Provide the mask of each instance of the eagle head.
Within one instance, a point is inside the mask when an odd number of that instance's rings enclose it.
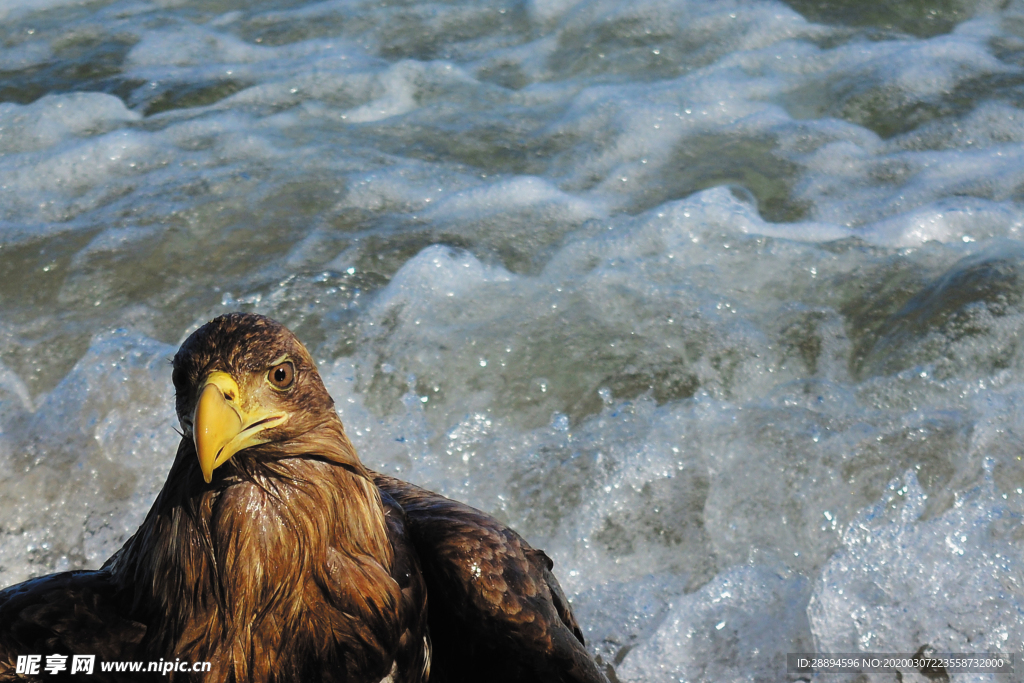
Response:
[[[331,398],[325,388],[308,351],[286,327],[264,316],[247,313],[232,313],[221,316],[202,326],[188,337],[174,357],[172,380],[175,388],[177,416],[184,438],[193,440],[203,479],[210,484],[215,470],[236,457],[250,459],[245,464],[250,466],[261,457],[287,457],[292,449],[281,446],[301,442],[301,437],[327,422],[338,421]],[[277,444],[278,448],[259,448],[265,444]]]

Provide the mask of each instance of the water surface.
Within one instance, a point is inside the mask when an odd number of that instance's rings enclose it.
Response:
[[[490,511],[550,553],[595,653],[619,681],[784,681],[787,651],[1024,652],[1024,444],[1024,209],[1024,4],[979,1],[885,2],[613,0],[232,2],[11,0],[0,9],[0,585],[56,570],[98,566],[136,529],[164,480],[176,444],[168,360],[187,333],[222,311],[253,310],[287,323],[310,346],[364,462]]]

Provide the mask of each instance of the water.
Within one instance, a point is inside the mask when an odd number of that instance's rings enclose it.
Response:
[[[489,510],[551,554],[593,650],[620,681],[784,681],[786,652],[1024,651],[1024,347],[1024,3],[959,0],[924,3],[618,0],[229,2],[0,0],[0,585],[67,568],[96,567],[133,532],[164,480],[176,443],[168,360],[187,333],[220,312],[251,309],[283,321],[308,343],[365,463]]]

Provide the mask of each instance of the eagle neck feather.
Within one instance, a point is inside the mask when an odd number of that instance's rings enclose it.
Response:
[[[262,447],[264,452],[241,454],[233,470],[212,486],[204,486],[191,440],[183,439],[164,488],[139,531],[107,565],[128,586],[134,586],[134,610],[149,627],[143,647],[155,657],[211,661],[210,680],[241,681],[317,680],[326,660],[337,668],[339,680],[382,678],[388,673],[399,633],[396,607],[402,595],[391,575],[394,558],[379,492],[340,428],[329,423],[289,442]],[[159,624],[149,615],[175,615]]]

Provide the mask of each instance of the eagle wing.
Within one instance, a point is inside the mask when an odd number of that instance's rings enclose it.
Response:
[[[391,477],[375,473],[374,480],[381,491],[403,507],[411,538],[425,577],[429,599],[428,614],[432,645],[431,681],[443,683],[482,680],[605,683],[605,678],[584,646],[584,639],[565,596],[551,570],[553,563],[543,551],[532,548],[519,534],[479,510]]]
[[[135,648],[145,635],[146,626],[125,616],[129,612],[106,569],[95,571],[74,571],[45,576],[16,585],[0,592],[0,624],[5,625],[0,635],[0,681],[57,681],[70,679],[71,655],[85,653],[96,655],[94,674],[86,678],[96,681],[117,680],[100,671],[99,662],[133,659]],[[42,655],[37,677],[15,673],[18,655]],[[66,655],[66,670],[53,675],[44,671],[46,655]]]
[[[403,630],[399,638],[392,680],[396,683],[417,683],[428,680],[430,673],[431,656],[427,622],[427,591],[417,553],[408,535],[408,521],[401,506],[384,491],[380,493],[385,512],[389,538],[395,553],[391,573],[392,578],[397,582],[401,592],[399,608]]]

